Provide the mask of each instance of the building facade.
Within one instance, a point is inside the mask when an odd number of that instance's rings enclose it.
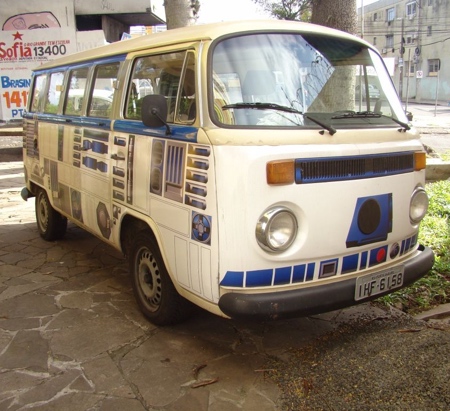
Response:
[[[2,0],[0,12],[0,122],[15,120],[21,121],[26,107],[32,69],[50,60],[80,51],[93,48],[104,44],[121,40],[124,34],[128,34],[132,25],[154,26],[166,24],[160,15],[164,15],[164,9],[152,6],[152,0],[134,0],[128,3],[121,0],[112,0],[97,2],[89,0],[60,0],[53,2],[46,0],[36,0],[29,2],[10,0]]]
[[[391,73],[392,78],[397,90],[403,101],[430,102],[428,101],[450,102],[450,0],[380,0],[367,5],[363,5],[358,11],[361,36],[376,47],[382,55]]]

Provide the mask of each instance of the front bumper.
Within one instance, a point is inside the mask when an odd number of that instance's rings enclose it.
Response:
[[[223,313],[232,318],[276,319],[307,316],[335,310],[372,300],[393,292],[392,290],[360,301],[355,301],[354,297],[355,293],[356,277],[334,283],[314,286],[296,290],[254,294],[248,294],[232,292],[223,295],[219,300],[219,306]],[[434,260],[434,254],[429,247],[419,246],[420,253],[413,258],[404,262],[404,272],[403,287],[407,286],[427,274],[433,266]]]

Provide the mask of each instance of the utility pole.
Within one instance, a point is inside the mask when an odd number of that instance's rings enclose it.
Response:
[[[401,33],[400,48],[399,69],[399,76],[400,74],[399,83],[399,94],[400,100],[402,100],[403,94],[403,77],[404,57],[404,50],[405,52],[404,43],[404,22],[405,18],[403,16],[401,19]]]
[[[361,38],[364,39],[364,0],[361,0]]]

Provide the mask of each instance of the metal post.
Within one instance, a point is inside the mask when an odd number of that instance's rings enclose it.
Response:
[[[406,94],[405,111],[407,111],[408,107],[409,89],[409,80],[411,69],[410,67],[411,63],[411,57],[410,59],[411,53],[411,48],[409,48],[408,53],[408,70],[409,70],[407,74]]]
[[[403,75],[404,55],[404,41],[403,43],[404,35],[404,17],[402,17],[401,22],[401,35],[400,48],[400,52],[401,64],[399,64],[400,71],[399,88],[399,95],[401,101],[403,97]]]
[[[435,104],[434,117],[436,117],[437,105],[438,100],[439,86],[439,77],[440,71],[438,68],[437,79],[435,95]]]

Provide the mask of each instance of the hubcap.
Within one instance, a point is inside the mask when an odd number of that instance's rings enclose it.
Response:
[[[47,203],[43,195],[40,195],[38,203],[38,221],[42,231],[46,231],[48,224],[48,208]]]
[[[161,303],[162,288],[161,285],[161,277],[157,263],[155,258],[151,251],[145,248],[140,251],[138,258],[138,280],[140,289],[145,299],[149,309],[152,311],[156,311],[159,307]]]

